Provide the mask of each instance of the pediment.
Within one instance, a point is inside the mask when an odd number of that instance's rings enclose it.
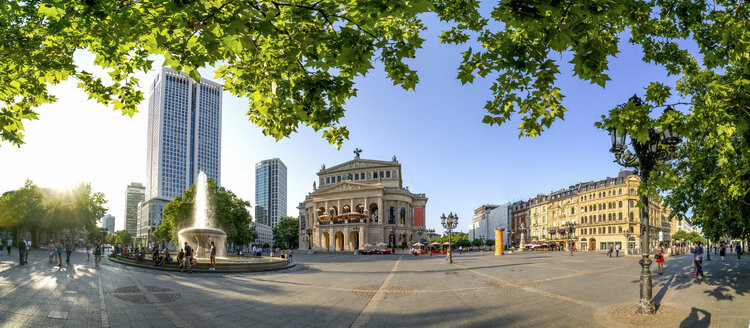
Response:
[[[318,190],[313,194],[318,195],[345,191],[376,190],[381,190],[383,189],[382,185],[378,184],[371,184],[359,183],[348,181],[343,181],[334,185],[325,187]]]
[[[386,167],[396,167],[401,164],[395,161],[386,162],[388,161],[367,160],[365,159],[355,159],[350,161],[322,170],[317,173],[320,175],[340,172],[344,172],[352,170],[361,169],[379,168]]]

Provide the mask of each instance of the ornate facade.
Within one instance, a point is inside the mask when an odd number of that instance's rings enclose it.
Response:
[[[426,198],[425,194],[413,193],[402,186],[401,165],[394,156],[392,161],[385,161],[361,159],[356,151],[357,156],[352,160],[327,169],[324,164],[318,174],[318,182],[313,184],[313,190],[298,207],[300,215],[300,249],[310,246],[313,250],[326,252],[339,251],[352,251],[360,249],[366,244],[395,246],[411,245],[421,239],[420,227],[424,233]],[[308,241],[308,228],[311,233]]]

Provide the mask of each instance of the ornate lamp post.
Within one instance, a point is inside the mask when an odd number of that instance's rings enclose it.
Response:
[[[573,248],[575,244],[574,237],[574,232],[576,227],[575,223],[571,221],[571,222],[566,223],[566,229],[568,234],[568,238],[570,238],[570,240],[568,244],[570,252],[570,255],[573,256]]]
[[[624,235],[626,239],[626,245],[625,252],[626,256],[628,254],[630,250],[629,243],[629,239],[631,235],[631,233],[629,227],[629,226],[625,229]]]
[[[452,230],[457,227],[458,220],[458,216],[451,212],[447,218],[443,212],[441,219],[441,223],[444,228],[448,230],[449,238],[448,261],[449,263],[453,263],[452,260]]]
[[[614,127],[609,127],[612,144],[610,151],[615,154],[615,162],[625,167],[637,168],[643,183],[647,184],[651,171],[661,162],[671,159],[677,145],[682,139],[669,129],[664,129],[663,135],[656,132],[654,128],[649,129],[649,139],[644,142],[639,142],[631,136],[631,144],[635,153],[630,152],[626,143],[628,131]],[[650,248],[650,221],[648,208],[649,204],[647,195],[640,195],[640,201],[644,205],[640,210],[640,218],[642,226],[642,258],[639,262],[642,268],[640,279],[640,299],[636,313],[643,314],[655,314],[655,307],[652,300],[652,277],[649,265],[653,262],[649,259]],[[636,106],[642,106],[641,99],[634,95],[629,101]],[[664,112],[674,111],[670,106]]]
[[[311,250],[311,237],[313,232],[311,228],[307,228],[309,229],[306,229],[306,233],[308,237],[308,250]]]

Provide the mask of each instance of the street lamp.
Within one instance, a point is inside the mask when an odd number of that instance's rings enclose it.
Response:
[[[391,225],[393,226],[390,226],[390,232],[389,241],[390,243],[392,239],[392,248],[392,253],[395,254],[396,239],[395,232],[395,225]],[[391,239],[390,237],[392,237],[393,238]]]
[[[615,162],[625,167],[637,168],[644,184],[647,184],[651,171],[661,162],[671,159],[678,143],[682,140],[671,128],[665,128],[662,134],[658,134],[653,127],[648,130],[648,141],[640,142],[631,136],[631,144],[635,153],[630,152],[625,141],[628,131],[622,128],[610,126],[609,131],[612,143],[611,151],[615,156]],[[652,277],[649,265],[653,262],[649,259],[649,246],[650,224],[648,207],[649,203],[647,195],[641,195],[640,200],[644,205],[640,210],[640,218],[642,222],[642,258],[639,262],[642,268],[640,279],[640,299],[636,313],[641,314],[655,314],[655,308],[652,298]],[[641,99],[634,95],[629,101],[638,107],[642,106]],[[674,111],[671,107],[667,107],[665,114]]]
[[[308,250],[311,250],[311,238],[313,231],[311,228],[307,228],[309,229],[306,229],[306,233],[308,237]]]
[[[485,241],[486,237],[482,235],[480,235],[480,238],[479,236],[482,245],[480,246],[482,246],[481,251],[483,252],[485,249]]]
[[[448,230],[449,238],[449,244],[448,255],[447,255],[449,263],[453,263],[452,260],[452,238],[451,240],[452,230],[457,227],[458,220],[458,216],[451,212],[447,218],[443,212],[441,219],[441,223],[444,228]]]
[[[574,232],[576,227],[575,223],[571,221],[571,222],[566,223],[566,226],[568,237],[570,240],[568,244],[570,252],[570,255],[573,256],[573,248],[575,243],[574,238]]]
[[[630,250],[629,243],[629,239],[631,235],[629,224],[624,233],[624,235],[626,239],[626,256],[629,252]]]

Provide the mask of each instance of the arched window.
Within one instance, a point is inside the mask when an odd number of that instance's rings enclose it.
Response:
[[[395,224],[396,212],[396,210],[393,206],[389,207],[389,213],[388,224]]]
[[[619,195],[622,195],[622,188],[620,188],[619,191]]]
[[[406,223],[406,212],[405,208],[402,207],[400,210],[400,221],[402,225],[405,225]]]
[[[622,226],[621,226],[619,227],[618,228],[618,233],[622,233]]]
[[[630,189],[629,192],[630,195],[635,195],[636,193],[635,194],[635,189]]]
[[[622,220],[623,219],[622,214],[622,213],[621,211],[618,215],[618,220]]]
[[[608,213],[608,219],[606,220],[611,221],[612,219],[612,214],[610,213]]]
[[[622,201],[619,201],[618,203],[618,207],[621,208],[622,208]]]

